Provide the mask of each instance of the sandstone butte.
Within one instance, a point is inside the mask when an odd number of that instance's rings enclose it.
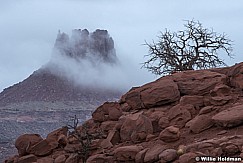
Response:
[[[231,67],[219,68],[205,70],[185,71],[162,77],[156,81],[132,89],[122,96],[118,102],[107,102],[100,106],[93,112],[92,116],[93,117],[77,128],[77,132],[81,135],[85,132],[92,135],[90,147],[86,162],[91,163],[111,163],[115,162],[136,163],[162,163],[167,162],[186,163],[195,162],[195,156],[227,157],[243,157],[243,96],[242,92],[243,86],[243,63],[239,63]],[[16,140],[15,145],[19,153],[11,158],[6,159],[5,163],[81,163],[83,162],[79,154],[82,150],[82,146],[75,136],[69,133],[67,127],[63,127],[52,132],[44,139],[37,134],[27,134],[19,136]],[[98,137],[95,133],[100,133]],[[84,139],[83,142],[88,141]]]

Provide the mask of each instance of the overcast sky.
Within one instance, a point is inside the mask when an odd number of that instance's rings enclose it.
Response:
[[[58,30],[70,34],[72,29],[77,28],[86,28],[90,31],[97,29],[107,29],[114,40],[118,56],[127,69],[125,71],[132,80],[131,85],[141,85],[156,78],[145,70],[141,70],[139,63],[145,61],[143,57],[147,52],[148,48],[142,45],[145,40],[149,42],[157,39],[156,36],[166,28],[175,31],[182,29],[184,24],[183,20],[189,20],[193,19],[198,20],[202,23],[204,27],[212,28],[219,33],[225,32],[234,42],[234,49],[235,59],[224,58],[227,64],[232,66],[234,63],[243,61],[243,0],[237,0],[232,1],[226,0],[206,0],[202,1],[190,0],[170,0],[166,1],[162,0],[103,0],[40,0],[0,0],[0,91],[3,89],[21,81],[27,77],[33,72],[49,61]]]

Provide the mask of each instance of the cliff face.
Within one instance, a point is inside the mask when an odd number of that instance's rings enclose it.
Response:
[[[243,84],[243,63],[230,67],[215,69],[192,71],[186,71],[177,73],[163,77],[153,82],[132,89],[122,96],[119,102],[107,102],[100,106],[93,112],[92,117],[81,126],[75,126],[74,131],[68,134],[68,128],[64,127],[52,132],[45,138],[32,134],[21,135],[16,141],[15,145],[18,150],[18,155],[9,159],[5,162],[22,162],[30,160],[34,161],[65,162],[81,163],[83,159],[87,159],[87,163],[103,162],[101,163],[124,162],[133,162],[137,163],[146,162],[171,162],[184,163],[195,162],[196,156],[199,161],[211,162],[214,158],[217,161],[224,161],[232,158],[240,162],[243,155],[243,98],[242,94]]]
[[[102,30],[98,29],[95,31],[91,33],[86,29],[83,30],[79,29],[76,29],[72,31],[72,33],[71,37],[70,37],[66,34],[59,31],[54,48],[58,51],[63,55],[73,58],[80,59],[90,59],[93,57],[104,62],[110,63],[114,63],[117,60],[114,46],[114,42],[112,38],[109,35],[107,30]]]

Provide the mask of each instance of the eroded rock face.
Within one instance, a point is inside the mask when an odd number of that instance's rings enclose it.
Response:
[[[199,115],[194,118],[186,124],[186,127],[189,127],[192,132],[194,133],[198,133],[202,132],[202,131],[207,129],[213,126],[214,124],[212,119],[212,115],[208,114],[201,114],[203,115]]]
[[[226,75],[218,73],[205,70],[199,70],[197,71],[187,71],[180,73],[176,73],[172,75],[173,80],[178,84],[178,86],[179,90],[182,95],[205,95],[211,92],[209,91],[215,88],[214,87],[218,84],[227,84]]]
[[[229,108],[226,110],[220,112],[214,116],[212,118],[216,124],[220,126],[229,128],[237,126],[243,124],[243,105],[239,105],[237,106],[236,106]]]
[[[104,62],[108,62],[112,63],[116,62],[117,58],[116,57],[116,53],[114,47],[114,43],[113,39],[109,35],[107,30],[102,30],[98,29],[95,31],[91,33],[86,29],[83,30],[79,29],[74,29],[72,32],[72,36],[70,37],[65,33],[61,33],[59,30],[54,48],[63,55],[73,58],[82,59],[88,59],[93,57],[94,58],[99,59]]]
[[[40,135],[36,134],[26,134],[19,136],[15,142],[15,147],[17,148],[19,155],[19,156],[23,156],[31,153],[30,152],[30,151],[33,147],[34,146],[43,140]]]
[[[153,133],[153,128],[152,123],[149,118],[143,115],[141,114],[143,113],[136,113],[125,118],[120,130],[120,136],[122,141],[130,141],[132,140],[134,142],[145,140],[147,135]]]
[[[61,128],[56,130],[48,134],[46,140],[50,146],[52,146],[53,149],[57,147],[59,147],[57,146],[61,143],[66,143],[64,142],[67,136],[68,129],[67,127],[63,127]]]
[[[119,103],[115,102],[105,102],[104,104],[99,107],[93,112],[92,116],[95,121],[101,122],[109,120],[116,121],[119,119],[122,114],[121,111]]]
[[[88,158],[87,163],[113,163],[114,161],[113,157],[109,156],[104,155],[106,154],[98,154],[94,155]]]
[[[179,100],[180,96],[180,92],[179,92],[177,84],[172,80],[164,78],[162,78],[156,81],[138,88],[135,88],[131,90],[126,94],[122,97],[122,103],[125,102],[133,109],[149,108],[151,107],[163,105],[171,103],[176,101]]]
[[[168,117],[171,123],[169,123],[180,128],[184,127],[186,123],[187,122],[192,119],[192,114],[190,113],[194,111],[194,107],[193,106],[188,104],[189,105],[181,105],[179,104],[171,108],[170,109],[168,112]]]
[[[164,162],[169,162],[174,161],[177,157],[177,151],[174,149],[167,149],[165,150],[159,154],[159,159]]]
[[[141,146],[133,145],[131,146],[127,146],[119,147],[114,151],[114,155],[117,160],[122,161],[134,161],[137,153],[141,151],[142,149],[142,147]]]
[[[162,131],[161,132],[159,135],[160,140],[164,141],[165,142],[173,142],[179,140],[180,136],[180,132],[179,128],[172,126],[170,126],[166,128]]]
[[[243,69],[243,63],[238,63],[240,64],[237,64],[230,69],[227,74],[229,76],[230,84],[231,86],[236,88],[243,89],[243,73],[242,75]]]
[[[17,162],[20,163],[27,163],[30,162],[28,163],[32,162],[36,162],[37,161],[37,157],[35,155],[31,154],[25,156],[23,156],[19,158]]]
[[[159,156],[161,152],[162,153],[166,148],[167,147],[160,144],[156,144],[156,145],[150,148],[146,153],[144,157],[144,162],[155,162],[159,160]]]

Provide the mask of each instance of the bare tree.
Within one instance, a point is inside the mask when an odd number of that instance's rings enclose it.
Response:
[[[150,58],[144,62],[142,67],[147,69],[153,73],[157,75],[166,74],[170,74],[177,71],[212,68],[222,66],[227,66],[223,60],[218,57],[218,52],[225,52],[232,59],[232,41],[227,38],[225,34],[219,34],[215,32],[211,29],[203,28],[202,24],[198,21],[191,20],[184,24],[185,29],[177,32],[171,32],[167,30],[159,36],[158,35],[159,40],[157,43],[153,42],[152,44],[145,42],[145,44],[149,49],[149,54],[144,56]]]
[[[81,146],[81,148],[77,153],[80,160],[78,161],[81,162],[86,163],[87,160],[90,155],[90,154],[93,149],[92,145],[91,145],[93,140],[99,138],[99,139],[103,138],[102,136],[104,135],[102,130],[97,131],[94,133],[89,133],[88,130],[87,126],[84,123],[82,126],[82,130],[80,131],[79,132],[78,128],[79,121],[76,115],[71,119],[73,123],[72,125],[67,125],[67,126],[69,130],[69,135],[73,135],[78,141]]]

